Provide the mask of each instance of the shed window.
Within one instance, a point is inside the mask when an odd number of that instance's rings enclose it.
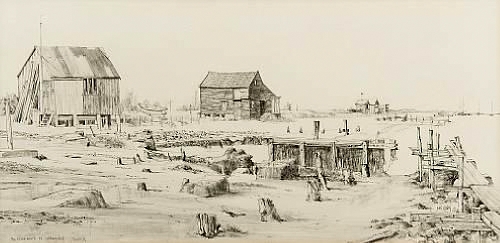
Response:
[[[84,79],[83,80],[83,85],[84,85],[83,89],[85,94],[88,95],[93,95],[97,94],[97,82],[95,78],[86,78]]]

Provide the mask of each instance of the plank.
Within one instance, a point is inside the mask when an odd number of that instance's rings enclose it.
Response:
[[[498,235],[500,235],[500,216],[498,213],[490,211],[486,212],[484,212],[481,218],[482,218],[483,222],[487,225]]]
[[[490,211],[495,211],[496,213],[500,213],[500,193],[497,188],[495,188],[491,186],[472,186],[471,188],[473,192],[477,197],[479,200],[483,202]]]

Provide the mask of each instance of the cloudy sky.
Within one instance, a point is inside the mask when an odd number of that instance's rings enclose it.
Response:
[[[165,102],[172,99],[177,103],[193,101],[197,87],[208,71],[259,71],[265,83],[276,93],[282,96],[282,102],[290,101],[306,108],[348,108],[363,92],[369,97],[378,97],[382,103],[389,103],[396,108],[439,109],[459,109],[463,98],[467,109],[490,111],[492,106],[500,112],[500,48],[500,16],[499,0],[451,1],[415,1],[367,0],[307,1],[303,0],[283,1],[125,1],[66,1],[58,0],[28,1],[0,0],[0,94],[17,92],[16,75],[32,49],[39,41],[39,21],[43,22],[43,45],[99,46],[104,48],[122,77],[121,94],[134,90],[138,97]]]

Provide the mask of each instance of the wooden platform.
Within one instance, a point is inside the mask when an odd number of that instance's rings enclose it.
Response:
[[[38,151],[36,150],[17,149],[16,149],[12,150],[0,150],[0,158],[6,158],[25,157],[34,157],[38,156]]]

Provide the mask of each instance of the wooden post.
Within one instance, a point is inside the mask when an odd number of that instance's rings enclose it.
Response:
[[[270,162],[274,161],[274,143],[272,142],[268,144],[268,158],[269,162]]]
[[[12,150],[13,150],[13,138],[12,123],[10,107],[10,98],[6,98],[8,99],[5,99],[6,113],[6,121],[7,143],[8,147]]]
[[[320,125],[320,121],[314,121],[314,139],[319,139]]]
[[[422,152],[423,154],[422,142],[421,138],[420,127],[417,127],[417,142],[419,153],[418,167],[419,175],[419,182],[422,182],[423,178],[423,163]]]
[[[348,128],[348,120],[346,119],[344,120],[345,126],[345,135],[349,135]]]
[[[434,154],[433,156],[434,150],[434,146],[433,131],[431,128],[429,131],[430,144],[429,142],[429,153],[430,157],[429,166],[429,180],[430,186],[433,190],[434,191],[436,190],[435,186],[434,169]]]
[[[458,198],[459,203],[458,207],[458,209],[461,214],[464,210],[463,209],[463,196],[464,178],[464,156],[460,156],[459,159],[459,177],[460,183],[458,193],[459,193]]]
[[[190,121],[190,123],[193,123],[192,112],[192,107],[190,103],[189,107]]]
[[[299,144],[299,165],[303,167],[305,166],[305,143],[303,142]]]
[[[368,146],[367,141],[364,141],[362,145],[363,150],[362,163],[362,175],[364,174],[366,177],[370,177],[368,163]]]

